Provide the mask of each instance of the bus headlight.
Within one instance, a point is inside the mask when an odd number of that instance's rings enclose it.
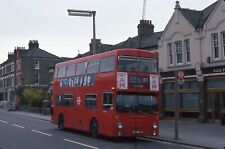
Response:
[[[158,125],[156,124],[154,124],[152,125],[154,129],[157,129],[158,127]]]
[[[122,123],[117,123],[117,128],[119,129],[123,129],[123,127],[124,127]]]

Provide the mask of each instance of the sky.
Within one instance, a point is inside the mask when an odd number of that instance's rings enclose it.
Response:
[[[102,43],[109,44],[116,44],[125,40],[129,37],[133,37],[137,35],[137,26],[142,18],[143,6],[143,0],[13,0],[0,0],[0,63],[6,60],[9,52],[13,52],[16,47],[23,47],[28,48],[29,40],[38,40],[40,48],[60,57],[75,57],[79,53],[86,53],[89,49],[89,44],[93,36],[92,27],[92,18],[68,16],[67,9],[90,10],[96,11],[96,38],[101,40]],[[152,20],[152,23],[155,27],[155,32],[163,31],[166,25],[173,14],[176,0],[146,0],[145,15],[145,20]],[[181,8],[188,8],[198,10],[202,10],[217,0],[179,0]]]

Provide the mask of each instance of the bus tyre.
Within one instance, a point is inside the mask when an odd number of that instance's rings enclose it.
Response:
[[[58,128],[60,129],[64,129],[64,117],[61,115],[60,114],[58,121]]]
[[[92,137],[97,138],[99,136],[98,131],[99,128],[98,123],[96,119],[93,119],[91,122],[90,128],[90,132],[92,136]]]

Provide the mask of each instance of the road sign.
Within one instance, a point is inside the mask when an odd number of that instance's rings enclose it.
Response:
[[[184,72],[182,71],[178,71],[177,76],[178,81],[179,80],[183,80],[184,78]]]

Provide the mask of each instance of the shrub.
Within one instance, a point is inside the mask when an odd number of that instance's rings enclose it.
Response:
[[[34,107],[41,107],[42,103],[42,102],[44,99],[44,91],[41,89],[30,88],[26,88],[23,92],[23,95],[25,99],[29,105],[29,106]]]

